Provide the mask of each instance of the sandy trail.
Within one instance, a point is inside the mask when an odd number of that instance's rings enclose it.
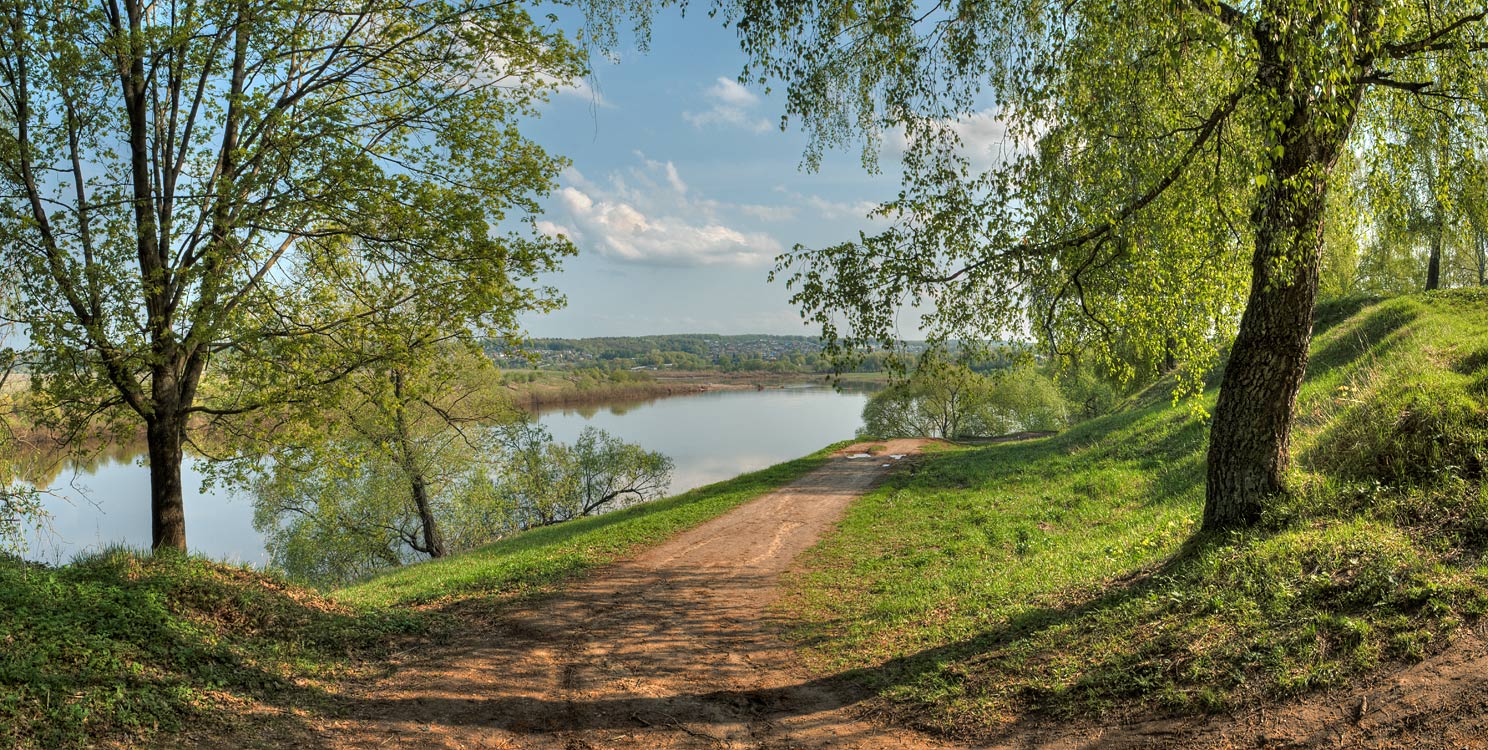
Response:
[[[847,505],[891,471],[889,454],[912,454],[926,441],[894,440],[883,455],[850,459],[851,448],[807,476],[522,610],[504,614],[498,624],[476,628],[404,665],[394,676],[353,698],[348,717],[319,723],[314,744],[329,748],[846,748],[928,748],[940,746],[924,736],[865,723],[853,716],[852,706],[865,696],[838,682],[806,678],[796,669],[790,650],[775,638],[768,606],[776,599],[778,577],[838,519]]]

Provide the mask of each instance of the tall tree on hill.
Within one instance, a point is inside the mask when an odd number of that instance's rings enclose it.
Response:
[[[1388,97],[1402,116],[1426,121],[1444,116],[1436,101],[1482,99],[1488,79],[1482,54],[1488,47],[1484,7],[1459,0],[1245,0],[1127,0],[1051,3],[1040,0],[887,0],[720,0],[719,10],[735,24],[753,61],[742,78],[785,82],[788,109],[814,136],[806,163],[815,164],[823,149],[861,136],[870,152],[886,132],[903,132],[904,187],[882,210],[894,226],[877,236],[782,257],[776,273],[789,274],[795,299],[839,353],[860,351],[894,339],[900,309],[917,304],[921,326],[939,340],[988,338],[1031,329],[1051,343],[1088,346],[1114,361],[1102,342],[1118,329],[1124,348],[1156,360],[1166,348],[1199,365],[1233,336],[1211,427],[1204,529],[1243,527],[1259,520],[1267,498],[1283,491],[1295,399],[1306,369],[1330,175],[1344,150],[1376,145],[1351,139],[1361,108]],[[999,155],[986,141],[1001,129],[1013,145]]]
[[[242,413],[305,395],[315,387],[446,336],[472,331],[509,336],[519,312],[551,308],[556,295],[534,281],[573,248],[528,229],[499,234],[493,224],[530,218],[562,165],[516,130],[548,90],[581,74],[583,55],[567,40],[511,2],[370,0],[162,0],[8,0],[0,4],[0,152],[0,246],[6,275],[21,279],[17,319],[29,332],[35,359],[34,384],[74,421],[110,417],[144,426],[151,476],[153,547],[186,548],[181,472],[183,446],[193,417]],[[202,379],[223,360],[232,362],[233,377]],[[366,335],[382,322],[411,320],[420,326],[388,325],[388,336]],[[433,333],[409,339],[392,334],[412,330]]]

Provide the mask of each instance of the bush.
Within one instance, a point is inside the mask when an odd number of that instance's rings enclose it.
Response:
[[[992,436],[1023,430],[1054,431],[1068,423],[1069,406],[1054,382],[1031,367],[1010,368],[988,375],[979,374],[962,365],[929,359],[922,362],[908,381],[896,384],[874,395],[864,408],[861,435],[875,437],[927,437],[960,438]]]

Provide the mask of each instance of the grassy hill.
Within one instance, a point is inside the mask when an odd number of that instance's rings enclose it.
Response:
[[[985,738],[1028,716],[1123,718],[1139,714],[1219,711],[1344,683],[1369,671],[1424,658],[1488,612],[1488,505],[1481,493],[1488,448],[1488,295],[1474,291],[1327,305],[1321,311],[1294,437],[1295,493],[1274,505],[1261,528],[1245,533],[1195,536],[1202,505],[1207,425],[1198,407],[1212,408],[1213,392],[1197,403],[1171,404],[1159,386],[1126,410],[1039,441],[944,453],[857,503],[837,533],[813,551],[783,605],[801,624],[792,632],[818,672],[848,674],[878,691],[877,709],[909,723],[962,737]]]

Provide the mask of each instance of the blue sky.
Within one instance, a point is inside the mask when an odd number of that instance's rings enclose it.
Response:
[[[674,10],[656,18],[649,53],[625,50],[618,63],[595,62],[595,75],[580,88],[556,95],[527,131],[538,143],[574,162],[545,206],[542,228],[567,234],[581,250],[552,281],[568,298],[567,309],[523,321],[531,335],[571,337],[690,332],[814,334],[790,304],[783,282],[766,283],[775,255],[799,243],[814,247],[850,239],[873,225],[864,215],[873,205],[898,191],[891,157],[883,175],[864,171],[857,150],[832,153],[815,173],[800,169],[806,138],[794,123],[783,133],[778,126],[784,98],[735,83],[744,61],[733,31],[697,12],[681,18]]]

